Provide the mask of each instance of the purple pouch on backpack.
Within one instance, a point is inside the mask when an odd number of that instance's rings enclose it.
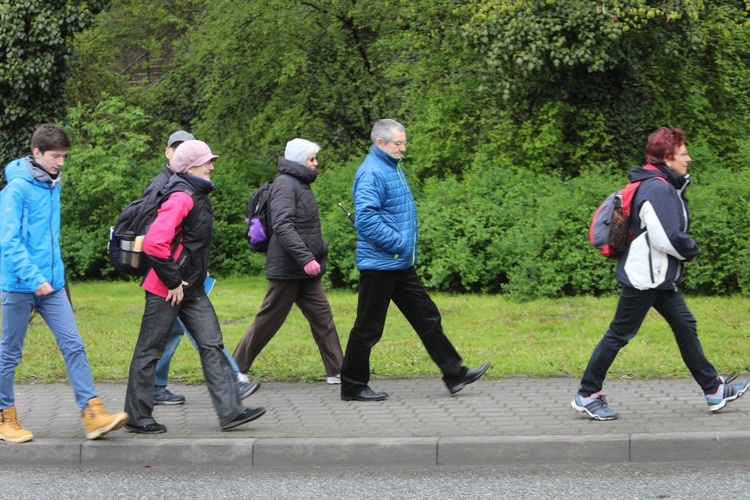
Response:
[[[260,220],[254,217],[250,222],[249,236],[250,240],[250,244],[254,246],[266,243],[268,239],[266,233],[262,224]]]

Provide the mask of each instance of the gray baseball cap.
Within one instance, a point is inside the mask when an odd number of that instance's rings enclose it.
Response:
[[[195,140],[194,136],[188,132],[180,130],[170,135],[167,143],[167,147],[172,147],[175,143],[179,142],[183,142],[191,140]]]

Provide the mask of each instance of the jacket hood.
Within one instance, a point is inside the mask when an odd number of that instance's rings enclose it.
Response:
[[[8,182],[15,178],[20,178],[30,182],[34,180],[48,185],[52,188],[56,187],[60,182],[60,175],[53,179],[49,174],[33,161],[33,157],[29,156],[15,160],[8,164],[5,169],[5,175]]]
[[[290,175],[298,179],[305,184],[310,184],[314,182],[317,177],[317,171],[309,169],[304,165],[296,162],[291,161],[282,157],[279,157],[277,169],[280,173]]]
[[[664,163],[659,163],[655,165],[651,164],[647,164],[641,167],[635,167],[628,172],[628,177],[631,182],[638,181],[642,181],[656,177],[662,177],[667,179],[676,189],[680,190],[689,180],[689,173],[683,176],[678,174],[670,169]]]
[[[209,193],[214,190],[215,186],[212,182],[203,179],[189,174],[175,173],[169,179],[161,193],[165,194],[175,186],[179,184],[187,185],[193,193]]]

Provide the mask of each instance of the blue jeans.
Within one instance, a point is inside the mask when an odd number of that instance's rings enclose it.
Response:
[[[184,333],[198,352],[198,346],[192,336],[187,330],[181,320],[178,317],[175,321],[169,334],[169,338],[164,352],[156,365],[155,376],[155,385],[154,389],[160,391],[166,388],[168,381],[168,376],[171,360]],[[235,373],[238,373],[239,369],[236,363],[225,346],[223,351]]]
[[[90,368],[84,348],[83,341],[78,330],[71,305],[64,288],[48,295],[38,296],[33,293],[18,293],[2,292],[2,338],[0,342],[0,410],[14,405],[14,395],[13,384],[16,368],[22,358],[22,351],[31,312],[35,308],[51,330],[64,359],[70,383],[74,392],[77,406],[84,409],[91,398],[97,397]]]
[[[687,306],[681,293],[676,290],[639,290],[625,286],[621,292],[616,312],[608,330],[595,348],[582,378],[579,392],[583,397],[601,391],[607,373],[618,353],[637,333],[650,308],[653,307],[667,321],[673,332],[683,360],[694,378],[706,394],[715,392],[720,384],[717,373],[705,356],[697,332],[697,322]]]

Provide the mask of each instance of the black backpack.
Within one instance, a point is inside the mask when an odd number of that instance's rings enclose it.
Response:
[[[166,193],[162,193],[160,189],[147,189],[142,197],[132,202],[122,210],[114,226],[110,227],[110,236],[108,244],[108,252],[110,263],[114,268],[124,274],[138,276],[144,276],[150,268],[147,258],[143,252],[143,239],[148,229],[155,219],[158,209],[169,194],[179,191],[188,193],[192,196],[194,192],[190,187],[184,184],[178,184]]]
[[[256,252],[266,252],[272,233],[272,228],[268,210],[268,205],[271,188],[273,181],[268,181],[251,194],[247,207],[245,220],[247,224],[246,235],[248,243],[251,249]]]

